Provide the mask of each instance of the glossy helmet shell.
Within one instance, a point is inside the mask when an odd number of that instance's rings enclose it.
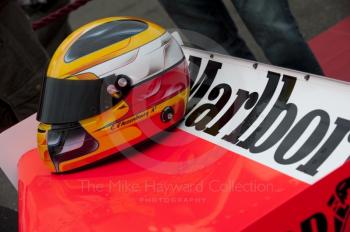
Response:
[[[89,164],[142,142],[179,122],[185,114],[189,91],[189,79],[186,61],[181,48],[173,37],[163,28],[146,20],[128,17],[112,17],[92,22],[74,31],[58,48],[52,58],[44,81],[39,110],[37,119],[41,122],[38,129],[38,146],[41,158],[53,172],[65,172]]]

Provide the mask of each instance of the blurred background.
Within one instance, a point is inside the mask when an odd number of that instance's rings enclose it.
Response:
[[[176,28],[176,25],[169,16],[158,0],[96,0],[89,3],[71,14],[68,21],[73,30],[78,27],[88,22],[102,17],[119,15],[132,16],[137,16],[151,20],[167,28]],[[300,0],[289,0],[290,7],[299,25],[300,30],[304,36],[305,40],[309,40],[327,29],[346,17],[350,15],[350,1],[344,0],[310,0],[306,1]],[[258,60],[266,63],[267,61],[258,45],[257,45],[252,36],[239,16],[235,8],[230,0],[223,0],[224,3],[237,26],[240,34],[254,53]]]

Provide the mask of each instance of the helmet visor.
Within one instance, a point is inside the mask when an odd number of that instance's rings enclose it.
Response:
[[[38,121],[49,124],[56,124],[76,122],[99,114],[109,109],[120,101],[124,97],[124,93],[118,98],[114,97],[109,93],[107,91],[108,86],[115,84],[117,78],[115,75],[95,80],[71,80],[67,79],[45,78],[41,96],[39,109],[37,117]]]

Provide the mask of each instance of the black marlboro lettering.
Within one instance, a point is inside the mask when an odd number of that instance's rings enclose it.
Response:
[[[298,105],[289,101],[296,86],[297,77],[283,75],[281,92],[276,91],[281,79],[281,74],[269,71],[266,76],[267,82],[260,98],[258,93],[240,89],[233,96],[232,91],[236,86],[227,84],[225,80],[221,80],[217,85],[213,86],[214,80],[223,64],[209,59],[203,73],[199,75],[200,67],[203,63],[201,58],[190,56],[191,92],[188,108],[189,114],[184,122],[187,127],[193,127],[197,131],[202,131],[204,135],[209,136],[208,140],[216,142],[218,138],[228,142],[232,145],[222,143],[228,149],[233,149],[238,146],[249,152],[244,154],[254,158],[254,154],[262,153],[271,149],[277,149],[265,155],[273,155],[273,160],[280,165],[287,165],[298,164],[297,171],[302,172],[310,176],[314,176],[320,167],[339,146],[350,131],[350,121],[339,117],[335,122],[336,127],[327,139],[326,136],[332,120],[326,111],[318,109],[302,115],[300,120],[296,121],[299,113]],[[248,114],[242,121],[235,120],[235,114],[240,114],[238,117]],[[201,105],[197,104],[207,95],[209,99]],[[263,118],[259,126],[256,122],[258,117]],[[267,105],[272,105],[272,110],[266,111]],[[304,144],[296,143],[303,138]],[[234,102],[228,104],[234,96]],[[314,129],[309,128],[312,123]],[[271,156],[265,160],[271,160]],[[276,102],[271,100],[277,98]],[[347,140],[350,141],[350,135]],[[228,131],[227,135],[223,134]]]
[[[215,61],[209,60],[204,72],[203,73],[201,77],[197,83],[193,85],[193,87],[191,91],[191,97],[188,103],[188,107],[187,112],[190,112],[199,102],[204,96],[210,88],[215,78],[218,71],[222,67],[222,63],[217,62]]]
[[[223,90],[223,94],[222,92],[220,99],[219,99],[216,104],[207,103],[202,105],[192,112],[188,117],[185,123],[185,125],[189,127],[194,126],[196,130],[201,130],[205,129],[207,124],[215,117],[226,104],[229,100],[231,96],[232,91],[230,86],[226,84],[220,84],[213,88],[209,94],[208,98],[211,102],[212,101],[216,100],[220,94],[220,91]],[[196,121],[201,115],[201,119],[197,123]],[[204,113],[207,112],[203,118],[202,114]]]
[[[216,136],[220,131],[232,118],[241,108],[244,102],[244,107],[246,110],[250,110],[256,103],[259,97],[258,93],[254,92],[250,94],[249,93],[248,91],[243,90],[239,89],[237,93],[237,97],[233,103],[230,107],[224,114],[214,125],[209,128],[205,128],[204,132],[209,134],[213,136]]]
[[[237,143],[237,145],[243,148],[248,149],[253,153],[259,153],[264,151],[270,148],[276,144],[281,138],[290,128],[294,122],[297,114],[297,106],[292,103],[287,103],[295,86],[296,78],[289,76],[283,76],[282,80],[284,83],[282,90],[277,100],[271,110],[267,115],[263,121],[249,137],[244,141]],[[278,126],[266,140],[258,146],[255,145],[258,141],[268,130],[276,120],[284,111],[285,113],[284,118]]]
[[[198,85],[197,84],[195,89],[194,87],[194,83],[196,82],[196,78],[198,77],[199,70],[201,65],[202,59],[198,57],[190,56],[189,59],[189,66],[190,84],[191,94],[200,86]]]
[[[275,161],[281,164],[292,164],[300,161],[309,155],[319,144],[322,140],[326,134],[330,123],[330,119],[328,113],[322,110],[314,110],[306,115],[299,121],[282,141],[278,147],[275,153]],[[318,119],[319,123],[303,145],[292,155],[288,155],[288,158],[285,157],[286,154],[290,149],[305,132],[305,131],[314,120]]]
[[[336,127],[330,136],[322,146],[316,153],[306,164],[302,165],[301,165],[296,169],[298,170],[313,176],[314,175],[318,172],[318,169],[329,157],[338,146],[347,134],[349,133],[350,129],[350,121],[342,118],[337,118],[336,123],[335,121]],[[348,142],[350,142],[350,137],[348,137]]]
[[[255,107],[253,109],[249,114],[245,120],[235,129],[229,134],[224,136],[222,139],[229,142],[233,144],[235,144],[238,142],[238,138],[248,130],[248,129],[256,120],[259,117],[271,100],[271,99],[274,94],[280,78],[280,74],[272,72],[268,72],[267,79],[268,77],[268,82],[264,90],[264,91]]]

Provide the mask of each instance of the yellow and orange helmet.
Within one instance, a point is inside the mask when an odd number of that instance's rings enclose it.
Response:
[[[123,150],[147,139],[179,122],[184,117],[189,91],[189,79],[186,61],[181,48],[173,37],[163,28],[146,20],[128,17],[112,17],[92,22],[74,31],[58,48],[52,58],[48,68],[47,75],[44,79],[40,105],[37,119],[41,122],[38,129],[38,146],[41,157],[53,172],[62,172],[74,169],[89,164]]]

